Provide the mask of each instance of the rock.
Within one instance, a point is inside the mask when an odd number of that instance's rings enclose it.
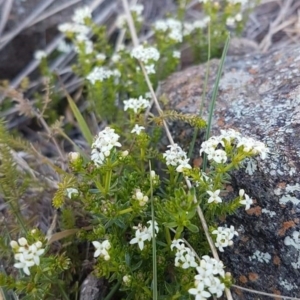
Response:
[[[253,167],[248,169],[248,175],[244,169],[232,173],[232,185],[236,195],[239,189],[244,189],[254,200],[254,205],[247,211],[240,209],[236,215],[227,218],[226,223],[238,227],[239,235],[231,249],[227,249],[221,256],[227,271],[232,272],[237,285],[264,292],[295,297],[300,295],[300,176],[300,50],[299,46],[278,49],[266,54],[255,53],[242,56],[231,56],[227,58],[220,84],[217,103],[214,115],[213,130],[212,134],[218,134],[220,129],[231,128],[264,142],[270,149],[270,155],[265,161],[253,160]],[[206,71],[208,64],[202,64],[172,75],[160,88],[169,100],[165,108],[187,113],[196,114],[199,110]],[[219,60],[212,60],[209,64],[210,71],[204,113],[207,117],[207,107],[211,97],[219,63]],[[187,145],[191,139],[191,130],[182,129],[180,124],[173,124],[172,133],[178,143]],[[232,288],[235,299],[270,299],[270,297],[253,294]],[[195,158],[199,157],[200,140],[196,144]]]

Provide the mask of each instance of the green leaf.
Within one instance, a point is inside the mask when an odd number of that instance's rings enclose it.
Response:
[[[141,261],[139,262],[133,266],[132,266],[131,270],[134,271],[138,269],[139,269],[143,262],[144,261]]]
[[[178,226],[177,222],[167,222],[169,223],[164,223],[165,226],[169,228],[173,228]]]
[[[189,224],[187,227],[189,231],[193,232],[194,233],[198,233],[199,231],[199,230],[198,226],[197,226],[193,224]]]
[[[131,264],[131,257],[129,253],[126,253],[125,256],[125,261],[127,266],[130,266]]]
[[[83,135],[89,144],[90,145],[92,144],[93,140],[93,136],[91,132],[80,111],[75,103],[71,97],[67,92],[65,89],[65,94],[69,103],[71,109],[78,123],[80,129]]]

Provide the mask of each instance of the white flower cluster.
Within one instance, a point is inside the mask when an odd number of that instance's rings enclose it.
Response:
[[[93,241],[92,243],[96,249],[95,254],[94,252],[94,257],[99,257],[97,256],[103,257],[106,261],[110,260],[110,254],[109,256],[108,251],[111,247],[111,245],[109,241],[107,240],[105,240],[101,243],[97,241]]]
[[[183,35],[186,36],[190,35],[194,30],[199,29],[203,29],[207,27],[211,20],[209,16],[207,16],[202,19],[203,20],[197,20],[191,23],[184,23],[183,31]]]
[[[153,236],[153,231],[152,222],[151,220],[146,223],[149,224],[149,227],[144,227],[140,224],[137,226],[135,226],[132,228],[136,230],[135,234],[135,238],[133,238],[130,242],[130,244],[138,244],[138,245],[141,251],[144,247],[144,243],[146,240],[151,241],[151,240]],[[156,221],[154,221],[154,228],[156,233],[160,232],[159,231],[158,225]]]
[[[85,25],[86,20],[92,18],[91,12],[90,8],[85,6],[80,8],[76,9],[73,15],[72,19],[74,23],[64,23],[59,25],[58,27],[59,31],[60,31],[66,34],[70,33],[74,34],[77,42],[74,49],[78,54],[80,51],[81,45],[83,45],[85,54],[90,54],[92,53],[94,49],[93,42],[89,39],[88,35],[90,31],[89,27]]]
[[[168,37],[173,40],[180,43],[181,41],[182,43],[183,37],[182,33],[183,31],[182,24],[181,22],[177,20],[172,18],[169,18],[165,20],[159,20],[154,23],[154,28],[156,31],[167,32],[168,32]]]
[[[149,74],[154,74],[155,72],[155,68],[154,70],[155,65],[152,63],[150,62],[156,61],[160,58],[160,54],[156,48],[152,47],[144,47],[143,45],[139,45],[133,49],[131,53],[131,57],[135,58],[143,62],[145,65],[146,72]]]
[[[228,17],[226,20],[226,25],[230,27],[234,27],[236,23],[237,22],[241,22],[243,18],[242,14],[240,13],[239,12],[236,16],[232,17]]]
[[[85,19],[91,19],[92,17],[91,11],[89,7],[85,6],[83,7],[77,8],[74,12],[72,19],[74,23],[79,24],[85,24]]]
[[[134,193],[132,198],[138,201],[140,206],[144,206],[148,201],[149,200],[148,196],[144,195],[141,191],[140,189],[136,189]]]
[[[253,200],[247,195],[243,189],[242,188],[239,192],[240,200],[239,202],[244,205],[245,205],[245,210],[248,210],[250,207],[252,203],[253,205]]]
[[[19,269],[23,269],[24,273],[30,276],[30,272],[29,267],[40,264],[40,257],[45,251],[45,249],[41,247],[43,246],[42,242],[38,241],[31,245],[28,244],[27,240],[23,237],[24,238],[19,238],[17,242],[13,240],[10,242],[10,246],[11,246],[15,254],[14,257],[17,262],[18,260],[18,262],[14,264],[14,267]]]
[[[137,17],[136,20],[136,21],[141,22],[143,21],[142,13],[144,9],[144,6],[141,4],[137,4],[130,7],[130,11],[135,13]],[[117,19],[116,22],[116,26],[121,29],[122,27],[123,29],[126,23],[126,15],[124,14],[120,14]]]
[[[172,251],[175,247],[176,248],[175,265],[176,267],[180,267],[184,269],[186,269],[192,267],[194,268],[198,266],[198,265],[195,259],[195,255],[193,251],[188,247],[186,247],[183,240],[181,239],[176,239],[178,240],[173,240],[171,246],[170,246]]]
[[[57,49],[57,50],[63,53],[69,53],[73,48],[71,44],[69,44],[64,40],[63,40],[58,44]]]
[[[201,144],[200,155],[204,152],[208,155],[208,160],[212,160],[218,163],[225,163],[227,160],[227,156],[226,152],[222,149],[217,149],[218,145],[219,146],[225,147],[224,140],[231,143],[236,143],[236,148],[243,147],[243,151],[250,154],[255,154],[253,155],[259,154],[262,160],[266,158],[269,150],[264,143],[260,142],[248,137],[242,137],[240,133],[232,129],[227,130],[221,130],[221,136],[214,136],[210,138],[206,141]]]
[[[218,251],[224,252],[224,249],[222,248],[233,245],[233,241],[232,240],[234,236],[238,236],[238,232],[236,230],[235,232],[234,226],[231,225],[230,228],[220,226],[217,230],[212,231],[212,234],[217,235],[216,238],[215,246],[220,250]]]
[[[34,52],[34,58],[39,61],[43,60],[42,59],[47,57],[47,53],[45,51],[41,50],[38,50]]]
[[[104,67],[95,67],[87,76],[87,80],[88,80],[93,84],[94,84],[98,81],[102,82],[107,79],[111,77],[120,77],[121,75],[119,71],[117,70],[110,70]]]
[[[126,111],[129,109],[133,110],[135,114],[149,107],[150,105],[150,101],[146,99],[141,96],[138,99],[132,98],[129,99],[124,101],[124,111]]]
[[[200,264],[196,269],[198,273],[194,278],[195,280],[195,287],[188,290],[188,292],[193,295],[194,295],[196,300],[205,300],[211,297],[212,295],[217,297],[221,297],[225,289],[225,285],[221,281],[219,277],[220,276],[224,278],[225,277],[224,266],[222,261],[218,261],[206,255],[202,257]]]
[[[201,20],[197,20],[193,22],[189,23],[187,22],[183,23],[175,19],[171,18],[169,18],[165,20],[159,20],[154,23],[154,30],[161,32],[167,33],[167,37],[172,40],[178,43],[180,43],[183,41],[183,37],[191,34],[194,30],[206,28],[209,22],[210,22],[210,18],[211,17],[207,16]]]
[[[243,6],[247,4],[249,0],[227,0],[227,2],[234,5],[237,4],[241,4]]]
[[[118,141],[118,140],[120,136],[114,132],[115,130],[109,127],[107,127],[97,135],[92,145],[91,159],[94,163],[95,165],[100,166],[104,163],[105,159],[105,158],[109,156],[113,147],[121,147],[121,145]]]
[[[183,172],[184,169],[191,169],[191,165],[188,163],[189,159],[187,156],[186,152],[184,152],[180,146],[176,144],[172,145],[169,145],[168,148],[171,148],[163,154],[163,156],[166,160],[166,164],[169,165],[175,166],[177,167],[176,170],[178,172]]]

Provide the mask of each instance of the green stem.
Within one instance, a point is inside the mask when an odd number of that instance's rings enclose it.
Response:
[[[122,210],[118,212],[118,215],[122,215],[130,212],[133,210],[132,207],[129,207],[129,208]]]
[[[169,246],[170,246],[172,242],[169,228],[165,226],[164,229],[165,233],[165,237]]]
[[[153,285],[152,294],[153,300],[157,300],[158,298],[158,292],[157,288],[158,284],[157,275],[157,269],[156,244],[155,220],[154,209],[153,194],[153,190],[152,179],[150,175],[150,180],[151,198],[151,209],[152,229],[152,253],[153,273]],[[151,175],[151,163],[149,160],[149,167],[150,173]]]
[[[107,195],[109,191],[111,182],[112,173],[112,169],[111,168],[106,172],[105,183],[105,195]]]
[[[209,110],[209,115],[206,133],[205,138],[205,140],[208,140],[210,134],[212,123],[213,114],[216,102],[219,85],[225,60],[227,53],[229,45],[230,38],[230,34],[228,32],[228,35],[225,44],[220,62],[214,87],[213,92],[211,104]],[[207,156],[208,155],[204,154],[203,161],[203,171],[205,172],[207,165]]]
[[[121,284],[121,283],[119,280],[114,286],[109,293],[104,299],[105,300],[110,300],[115,293],[119,288]]]

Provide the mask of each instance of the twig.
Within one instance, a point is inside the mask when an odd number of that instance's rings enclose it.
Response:
[[[300,300],[300,298],[285,296],[274,294],[263,292],[261,292],[259,291],[246,288],[245,288],[237,285],[233,285],[231,286],[241,290],[244,290],[248,292],[262,295],[269,296],[273,298],[289,299],[294,300]]]
[[[272,42],[271,40],[273,35],[276,31],[276,27],[281,23],[287,13],[289,8],[291,7],[293,0],[285,0],[280,12],[277,17],[270,25],[268,34],[267,34],[261,42],[259,46],[260,49],[264,52],[266,52],[269,48]]]
[[[129,28],[133,43],[134,47],[136,47],[139,45],[139,41],[137,35],[132,17],[129,9],[128,0],[122,0],[123,5]],[[220,260],[217,251],[209,233],[207,224],[200,206],[198,206],[197,211],[210,247],[212,252],[215,259],[219,261]],[[163,112],[161,108],[151,83],[148,75],[143,64],[140,60],[139,62],[148,87],[151,93],[151,95],[157,110],[160,116],[162,116]],[[174,145],[174,141],[167,124],[163,118],[163,125],[168,138],[170,144]],[[225,292],[228,300],[233,300],[230,290],[226,287]],[[185,178],[187,184],[190,189],[192,185],[189,180]],[[198,202],[195,196],[194,197],[194,202]]]
[[[15,28],[10,32],[9,32],[0,39],[0,51],[5,46],[16,36],[33,21],[36,17],[40,15],[42,11],[43,11],[55,0],[47,0],[49,1],[42,0],[40,4],[37,7],[21,24]]]
[[[42,21],[59,12],[79,2],[81,2],[81,0],[69,0],[69,2],[63,3],[59,6],[58,6],[53,9],[46,12],[42,14],[37,18],[31,22],[28,26],[29,27],[34,25]]]
[[[3,31],[6,25],[7,21],[8,20],[11,9],[12,8],[13,0],[6,0],[6,1],[3,5],[1,17],[0,24],[0,38],[1,36]]]

